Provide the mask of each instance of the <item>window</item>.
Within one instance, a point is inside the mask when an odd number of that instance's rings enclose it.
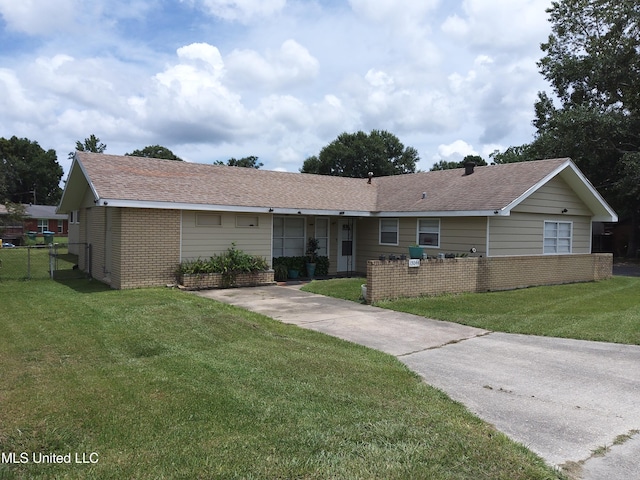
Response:
[[[63,220],[58,220],[57,223],[57,229],[58,233],[62,233],[64,232],[63,225]]]
[[[294,256],[303,256],[305,253],[305,217],[273,217],[273,257],[278,257],[285,256],[289,257]]]
[[[430,219],[418,219],[417,233],[418,239],[418,245],[426,247],[432,247],[436,248],[440,246],[440,219]]]
[[[329,218],[315,218],[315,237],[318,241],[319,246],[318,253],[317,251],[318,256],[328,256],[329,246]]]
[[[43,233],[46,231],[48,231],[48,220],[46,219],[38,219],[38,233]]]
[[[544,243],[543,252],[546,254],[558,254],[571,253],[572,237],[572,226],[571,222],[566,222],[544,221]]]
[[[379,228],[380,232],[379,237],[379,243],[383,245],[398,245],[398,227],[399,223],[398,219],[380,219],[380,223]]]
[[[201,227],[218,226],[222,226],[222,217],[220,214],[204,213],[196,213],[196,225]]]
[[[236,227],[259,227],[259,216],[237,215],[236,218]]]
[[[74,225],[76,216],[76,211],[71,211],[69,214],[69,223]]]

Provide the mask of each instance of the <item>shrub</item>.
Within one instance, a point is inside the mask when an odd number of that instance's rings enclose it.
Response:
[[[283,266],[286,271],[293,269],[298,270],[302,276],[308,276],[306,269],[306,264],[308,260],[308,256],[300,256],[296,257],[277,257],[273,259],[273,267],[276,272],[279,266]],[[316,267],[315,276],[324,276],[328,275],[330,262],[327,256],[316,256]],[[278,279],[276,275],[276,280]]]
[[[235,248],[235,244],[233,244],[226,252],[214,255],[207,260],[199,258],[194,260],[186,260],[181,263],[177,270],[178,275],[191,274],[196,274],[219,273],[226,277],[225,283],[229,282],[233,284],[233,279],[237,273],[250,273],[269,270],[267,261],[261,257],[248,254]]]

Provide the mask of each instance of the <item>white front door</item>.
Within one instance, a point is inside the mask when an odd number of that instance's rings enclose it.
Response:
[[[353,272],[355,269],[355,223],[354,219],[348,218],[341,218],[338,223],[338,246],[337,269],[338,272]]]

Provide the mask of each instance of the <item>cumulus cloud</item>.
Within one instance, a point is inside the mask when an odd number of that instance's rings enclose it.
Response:
[[[457,140],[449,144],[442,144],[438,146],[438,152],[443,159],[450,161],[457,161],[462,160],[465,156],[470,155],[476,155],[478,154],[473,146],[462,140]]]
[[[496,145],[522,144],[530,139],[535,94],[546,86],[534,63],[541,56],[537,46],[549,35],[545,10],[552,0],[458,0],[450,3],[437,0],[339,0],[335,2],[270,0],[182,0],[176,3],[153,0],[57,0],[0,0],[0,12],[5,26],[0,75],[0,135],[31,135],[46,146],[50,137],[63,144],[64,158],[75,142],[95,132],[109,147],[109,153],[121,153],[152,144],[163,144],[184,158],[205,161],[257,154],[267,167],[297,171],[306,157],[317,153],[340,133],[385,128],[416,149],[423,159],[438,159],[494,150]],[[39,36],[32,44],[24,43],[25,34]],[[167,32],[156,29],[156,23],[173,27]]]
[[[459,39],[463,39],[471,45],[481,48],[493,49],[522,50],[537,51],[539,43],[544,40],[549,31],[549,26],[545,10],[552,5],[550,0],[521,0],[517,2],[510,0],[463,0],[462,5],[463,16],[456,13],[449,15],[441,26],[443,32]]]
[[[288,39],[275,51],[268,51],[264,56],[254,50],[234,50],[227,56],[226,63],[230,80],[240,86],[262,89],[279,89],[303,84],[308,82],[317,76],[319,68],[319,62],[310,54],[308,50],[293,39]]]

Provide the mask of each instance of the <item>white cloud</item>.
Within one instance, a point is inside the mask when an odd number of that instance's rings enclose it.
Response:
[[[456,161],[457,160],[462,160],[465,156],[470,155],[478,155],[477,151],[473,147],[473,146],[462,140],[457,140],[449,144],[442,144],[438,146],[438,153],[446,160]]]
[[[150,127],[157,128],[172,139],[180,135],[185,135],[191,141],[205,141],[209,139],[219,140],[227,136],[231,137],[242,132],[246,127],[247,114],[241,102],[241,97],[227,88],[223,83],[225,68],[222,56],[217,48],[205,43],[195,43],[177,49],[179,63],[168,67],[162,72],[155,75],[152,89],[145,104],[147,110],[144,116],[150,123]],[[141,103],[137,101],[136,106],[140,109]]]
[[[254,50],[235,50],[227,56],[226,65],[230,81],[244,87],[250,87],[254,89],[278,89],[307,83],[317,76],[320,62],[311,55],[307,49],[292,39],[287,39],[277,51],[268,51],[264,57]]]
[[[538,45],[545,40],[549,30],[549,26],[545,10],[552,5],[550,0],[464,0],[462,3],[463,17],[455,13],[448,16],[441,26],[443,32],[477,47],[493,50],[500,49],[514,50],[519,49],[538,50]]]
[[[203,8],[213,15],[227,20],[247,22],[256,18],[273,15],[284,8],[286,4],[286,0],[194,0],[202,4]]]
[[[10,29],[26,33],[32,35],[43,35],[57,31],[62,31],[68,28],[74,21],[76,13],[79,9],[78,0],[0,0],[0,13]]]
[[[355,12],[375,22],[388,23],[399,25],[405,24],[408,22],[418,22],[428,13],[436,8],[440,0],[378,0],[374,1],[368,0],[349,0],[349,3]]]

